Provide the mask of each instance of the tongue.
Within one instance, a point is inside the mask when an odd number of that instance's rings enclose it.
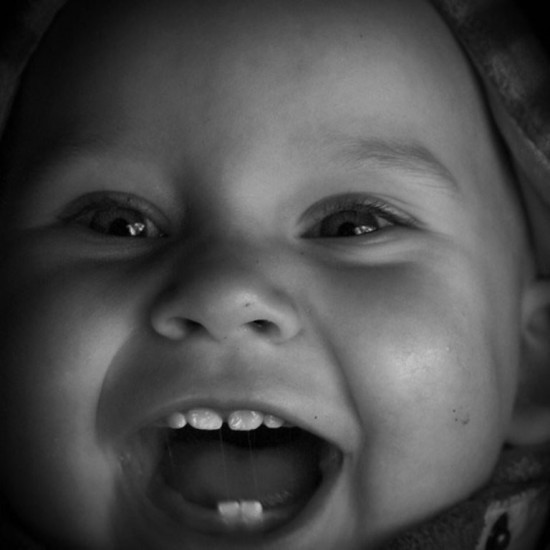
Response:
[[[256,449],[238,446],[219,441],[187,442],[176,441],[170,444],[162,462],[162,467],[166,483],[181,494],[186,500],[208,507],[215,507],[218,502],[237,500],[255,500],[261,502],[264,507],[273,507],[293,504],[311,495],[319,482],[319,466],[320,456],[318,445],[312,445],[312,441],[286,442],[278,445]]]

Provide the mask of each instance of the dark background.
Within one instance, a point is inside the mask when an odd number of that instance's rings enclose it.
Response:
[[[519,1],[519,5],[523,10],[541,42],[544,46],[549,55],[549,64],[550,62],[550,2],[547,0],[528,0],[523,2]]]

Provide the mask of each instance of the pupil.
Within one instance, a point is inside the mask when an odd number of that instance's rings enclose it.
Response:
[[[113,235],[118,236],[126,236],[130,234],[129,226],[128,221],[122,218],[118,218],[110,224],[108,232]]]
[[[338,236],[344,236],[342,237],[350,236],[354,236],[355,234],[355,229],[357,226],[357,224],[351,222],[347,222],[342,224],[338,227]]]

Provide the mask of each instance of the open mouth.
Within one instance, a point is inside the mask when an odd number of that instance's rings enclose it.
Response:
[[[174,412],[140,433],[141,449],[137,469],[135,455],[126,462],[133,462],[132,470],[146,486],[147,496],[157,509],[171,518],[171,522],[177,526],[210,535],[225,537],[250,537],[274,532],[287,526],[299,518],[339,471],[343,453],[332,444],[309,432],[272,415],[250,410],[240,410],[222,413],[209,409],[193,409],[182,412]]]

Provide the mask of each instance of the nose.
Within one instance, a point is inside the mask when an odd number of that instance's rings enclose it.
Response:
[[[258,261],[246,261],[236,253],[229,255],[210,254],[205,257],[186,258],[183,266],[172,270],[174,274],[158,295],[151,312],[151,324],[156,334],[171,340],[182,340],[196,334],[208,335],[215,340],[220,341],[245,335],[258,337],[276,343],[281,343],[291,339],[300,331],[299,315],[289,295],[266,276]]]

